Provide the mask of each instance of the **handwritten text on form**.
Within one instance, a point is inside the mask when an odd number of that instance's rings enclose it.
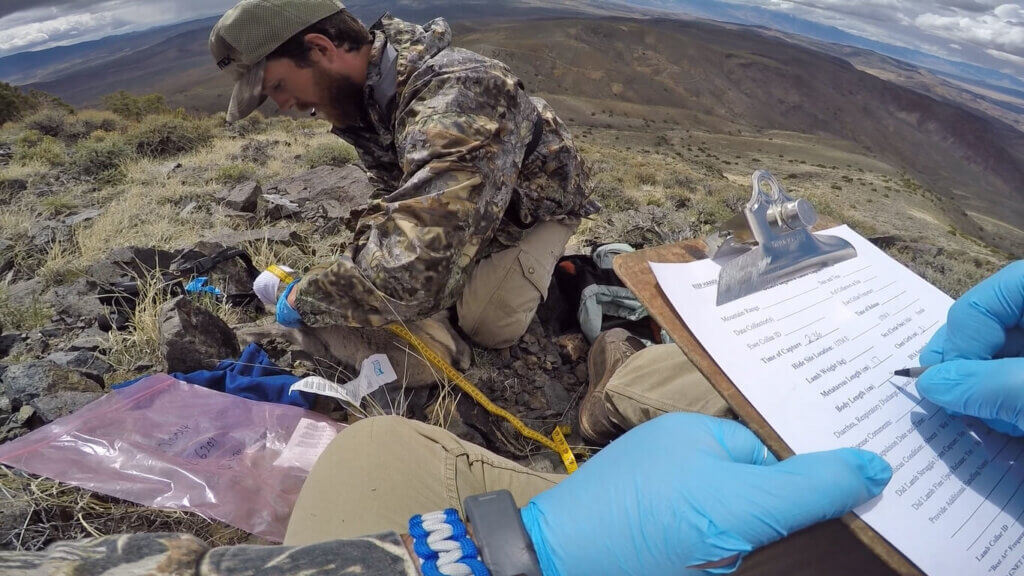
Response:
[[[719,266],[710,260],[681,264],[651,264],[659,283],[680,316],[723,371],[797,454],[853,446],[877,452],[891,464],[895,475],[882,495],[855,512],[930,576],[971,574],[1024,575],[1024,466],[1017,464],[1024,455],[1024,441],[993,432],[980,422],[951,415],[920,397],[911,380],[893,376],[893,370],[917,365],[920,351],[945,320],[951,299],[845,226],[823,232],[848,239],[859,252],[856,258],[719,307],[715,305]]]

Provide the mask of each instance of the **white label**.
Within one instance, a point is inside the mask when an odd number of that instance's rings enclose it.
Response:
[[[359,375],[353,380],[345,384],[338,384],[324,378],[313,376],[302,379],[291,386],[290,392],[296,390],[333,397],[352,404],[358,406],[364,397],[386,384],[396,380],[397,376],[393,368],[385,354],[375,354],[365,359],[362,363]]]
[[[288,467],[297,467],[309,471],[324,450],[337,434],[335,428],[327,423],[304,418],[298,423],[289,440],[288,444],[274,463],[275,466]]]

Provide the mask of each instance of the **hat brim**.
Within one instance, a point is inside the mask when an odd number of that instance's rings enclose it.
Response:
[[[261,61],[242,70],[234,86],[227,112],[227,122],[232,123],[249,115],[259,107],[267,98],[262,87],[265,61]]]

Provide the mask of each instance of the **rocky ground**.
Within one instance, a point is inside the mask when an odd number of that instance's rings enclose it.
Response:
[[[212,367],[219,359],[238,357],[240,346],[235,330],[273,321],[272,316],[250,297],[252,272],[241,258],[229,259],[197,274],[195,265],[235,247],[248,254],[254,245],[301,249],[304,239],[287,226],[290,221],[300,220],[323,236],[338,234],[354,209],[364,204],[370,190],[364,173],[356,166],[322,166],[274,181],[263,187],[253,180],[223,188],[215,196],[219,211],[238,221],[259,223],[260,227],[220,233],[185,249],[167,250],[152,246],[130,246],[112,249],[72,281],[49,287],[41,278],[26,278],[6,284],[3,303],[7,310],[33,314],[38,327],[28,330],[5,329],[0,337],[0,442],[12,440],[70,413],[103,395],[110,386],[130,376],[161,371],[188,372]],[[562,304],[556,288],[529,331],[516,346],[500,351],[475,350],[474,366],[466,375],[497,403],[517,415],[530,426],[549,433],[558,423],[574,426],[575,409],[586,382],[586,341],[579,333],[562,335],[558,323]],[[559,458],[522,437],[504,422],[489,415],[466,396],[445,385],[403,393],[398,382],[374,395],[365,410],[369,413],[398,413],[445,426],[461,436],[543,471],[561,470]],[[312,358],[287,342],[272,340],[260,343],[280,365],[304,375],[313,373],[336,379],[339,368],[355,373],[352,366],[338,366],[336,359]],[[124,365],[124,338],[141,329],[141,316],[157,303],[158,354]],[[40,520],[41,506],[12,506],[0,518],[0,547],[25,546],[25,530]],[[57,220],[40,221],[29,245],[50,246],[74,233],[75,227],[104,213],[101,208],[90,208]],[[236,302],[234,306],[205,295],[181,296],[185,282],[200,274]],[[363,417],[346,412],[340,403],[325,398],[316,408],[341,420]],[[7,482],[24,488],[27,478],[8,470]],[[176,161],[163,167],[169,179],[184,168]],[[154,514],[154,525],[167,525],[162,515]],[[112,499],[88,495],[108,505]],[[10,501],[26,503],[15,495]],[[46,539],[28,540],[41,545]]]
[[[196,370],[239,354],[238,331],[273,323],[272,314],[248,300],[252,273],[243,260],[234,257],[196,275],[196,264],[234,247],[247,254],[258,270],[274,262],[301,270],[342,252],[370,187],[351,150],[328,134],[320,122],[279,118],[226,128],[217,120],[166,114],[127,122],[108,113],[88,112],[72,116],[35,117],[0,128],[0,442],[17,438],[98,398],[114,384],[148,373]],[[1007,261],[1007,256],[957,232],[944,220],[928,192],[879,163],[840,164],[819,141],[796,145],[780,133],[756,141],[646,126],[634,132],[580,127],[576,132],[606,212],[582,225],[570,248],[580,253],[601,242],[624,241],[640,246],[704,236],[745,202],[750,171],[775,156],[784,185],[813,201],[823,213],[872,237],[891,254],[954,296]],[[559,423],[575,427],[576,412],[587,383],[587,341],[564,322],[566,303],[554,288],[521,342],[503,351],[475,349],[467,377],[496,403],[547,434]],[[246,534],[191,515],[150,510],[0,468],[0,548],[38,549],[52,540],[123,531],[186,530],[218,545],[247,540]],[[401,393],[397,384],[375,394],[363,408],[368,413],[393,412],[441,425],[467,439],[544,472],[563,468],[555,454],[525,439],[443,380],[436,385]],[[332,379],[353,367],[307,357],[286,341],[260,342],[276,362],[300,375],[316,373]],[[186,282],[201,274],[228,297],[181,296]],[[317,409],[340,419],[360,417],[328,402]],[[569,443],[584,457],[589,450],[574,432]],[[915,216],[913,228],[891,214],[902,211]]]

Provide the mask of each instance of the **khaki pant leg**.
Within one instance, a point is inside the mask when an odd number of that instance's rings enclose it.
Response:
[[[533,318],[540,303],[546,296],[555,266],[563,253],[566,244],[579,225],[579,220],[567,222],[548,221],[536,224],[517,246],[494,254],[478,263],[471,275],[457,303],[460,327],[477,344],[490,348],[502,348],[512,345],[524,334]]]
[[[462,512],[462,501],[466,496],[502,489],[509,489],[519,506],[523,506],[535,495],[561,481],[562,475],[537,473],[470,443],[461,440],[446,430],[394,415],[363,420],[343,430],[321,455],[302,488],[288,526],[284,544],[301,545],[341,538],[349,538],[388,531],[407,532],[409,518],[414,515],[453,507]]]
[[[727,417],[732,414],[726,402],[675,344],[663,344],[648,347],[629,357],[616,371],[606,385],[604,398],[615,423],[627,430],[667,412],[698,412],[719,417]]]

